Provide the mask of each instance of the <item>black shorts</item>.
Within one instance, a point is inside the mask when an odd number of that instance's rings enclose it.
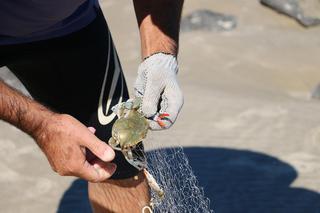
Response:
[[[126,101],[129,97],[127,88],[120,64],[107,24],[101,11],[99,11],[97,16],[93,22],[81,30],[63,37],[23,44],[10,45],[0,46],[0,66],[7,66],[21,81],[35,100],[57,112],[69,114],[75,117],[85,125],[94,127],[96,130],[96,136],[102,140],[107,142],[111,136],[111,129],[116,117],[111,111],[111,107],[120,102]],[[116,151],[116,156],[114,161],[117,165],[117,170],[112,177],[114,179],[121,179],[131,177],[137,174],[138,170],[136,169],[127,162],[121,152]]]

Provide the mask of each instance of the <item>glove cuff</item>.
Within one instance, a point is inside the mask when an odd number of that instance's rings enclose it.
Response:
[[[161,52],[157,52],[145,58],[139,67],[139,71],[143,71],[145,72],[149,70],[152,70],[152,68],[161,68],[169,71],[169,70],[174,72],[176,74],[178,71],[178,64],[176,56],[172,54],[168,53]]]
[[[176,58],[177,56],[174,54],[168,52],[164,52],[160,51],[161,52],[156,52],[144,58],[143,57],[143,61],[144,61],[149,58],[155,55],[159,54],[170,55]]]

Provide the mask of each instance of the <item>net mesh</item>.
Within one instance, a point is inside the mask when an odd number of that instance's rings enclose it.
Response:
[[[213,212],[210,208],[210,200],[204,196],[204,190],[200,188],[196,177],[193,172],[188,160],[181,146],[172,148],[164,148],[159,140],[155,140],[150,131],[147,138],[144,142],[145,150],[149,150],[145,155],[142,146],[137,145],[135,150],[129,150],[126,155],[127,161],[137,168],[147,168],[151,176],[146,171],[145,173],[151,188],[152,204],[154,213],[182,213],[186,212],[195,213],[206,213]],[[116,106],[112,110],[121,118],[114,125],[112,131],[113,138],[108,144],[121,141],[127,145],[131,145],[140,140],[140,136],[145,134],[145,128],[146,123],[141,121],[141,114],[136,112],[141,104],[141,99],[134,100],[129,100]],[[144,159],[147,159],[146,166]],[[128,131],[128,128],[133,131]],[[164,197],[162,196],[164,191]]]
[[[188,159],[181,146],[165,148],[154,147],[160,144],[153,144],[157,141],[152,139],[152,143],[149,139],[144,143],[147,151],[146,154],[148,170],[156,180],[159,185],[163,190],[165,194],[163,199],[160,199],[154,191],[151,192],[153,199],[155,213],[180,213],[184,212],[197,213],[213,213],[214,211],[210,209],[210,201],[204,194],[204,190],[200,187],[197,179],[193,172],[188,160]]]

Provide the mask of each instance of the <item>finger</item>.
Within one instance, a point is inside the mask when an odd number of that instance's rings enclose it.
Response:
[[[149,126],[151,130],[161,130],[170,128],[172,126],[173,122],[166,117],[164,118],[160,118],[159,116],[155,116],[152,120],[150,118],[149,121]]]
[[[144,66],[140,65],[138,69],[138,73],[134,86],[135,97],[142,97],[144,94],[144,88],[145,80],[143,78],[145,69]]]
[[[109,162],[114,159],[115,155],[115,153],[114,151],[109,145],[102,141],[92,134],[89,134],[85,136],[87,137],[83,137],[80,143],[83,146],[89,149],[95,155],[100,159],[103,161],[108,162]]]
[[[178,115],[183,105],[183,95],[177,83],[176,82],[167,86],[162,96],[162,101],[160,104],[160,115],[157,117],[152,121],[150,121],[149,125],[152,130],[156,130],[167,129],[171,127],[177,118]],[[166,116],[161,116],[164,115]]]
[[[101,179],[104,180],[110,178],[115,171],[116,171],[117,165],[113,163],[107,163],[102,161],[98,159],[97,159],[92,162],[93,167],[97,170],[99,174]]]
[[[163,95],[163,102],[168,102],[166,103],[161,103],[160,113],[166,113],[169,115],[162,119],[164,123],[166,128],[167,128],[171,127],[176,120],[179,114],[184,102],[182,91],[180,90],[179,85],[175,83],[166,88],[166,90]]]
[[[141,76],[138,76],[135,83],[134,88],[135,97],[142,97],[144,94],[144,84],[142,78],[141,80]]]
[[[93,167],[97,169],[97,170],[101,170],[99,169],[103,170],[100,172],[105,173],[108,177],[106,178],[108,178],[114,173],[117,167],[118,166],[114,163],[109,163],[109,162],[107,163],[102,161],[98,159],[97,159],[92,162]],[[107,177],[105,175],[103,177]]]
[[[157,113],[158,107],[159,102],[162,91],[163,93],[164,86],[163,82],[158,79],[149,79],[146,85],[145,91],[142,102],[142,111],[144,115],[148,118],[153,116]]]
[[[152,130],[161,130],[165,129],[165,125],[163,128],[157,121],[152,120],[149,120],[149,128]]]
[[[94,135],[96,131],[96,129],[94,127],[88,127],[89,131],[93,133]]]
[[[85,148],[84,147],[85,152],[84,152],[86,155],[87,160],[90,162],[91,160],[96,158],[96,156],[89,150]],[[93,133],[94,135],[96,131],[96,129],[94,127],[88,127],[89,131]]]
[[[77,176],[91,182],[100,182],[105,180],[111,177],[113,173],[114,173],[116,169],[116,165],[112,163],[103,163],[102,161],[98,161],[93,164],[93,165],[88,162],[89,161],[84,161],[83,167],[79,170],[79,174]]]

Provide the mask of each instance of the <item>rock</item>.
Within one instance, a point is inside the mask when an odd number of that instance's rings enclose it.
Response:
[[[197,10],[186,16],[181,20],[181,31],[183,32],[187,32],[197,30],[212,31],[217,32],[224,31],[228,31],[232,30],[236,27],[237,23],[236,19],[234,16],[228,15],[223,14],[203,9],[205,10]]]
[[[305,16],[303,9],[301,8],[298,0],[260,0],[260,3],[280,13],[288,16],[298,21],[302,26],[307,27],[316,26],[320,24],[320,18]]]
[[[311,97],[312,99],[316,99],[320,100],[320,84],[316,85],[316,86],[311,93]]]

